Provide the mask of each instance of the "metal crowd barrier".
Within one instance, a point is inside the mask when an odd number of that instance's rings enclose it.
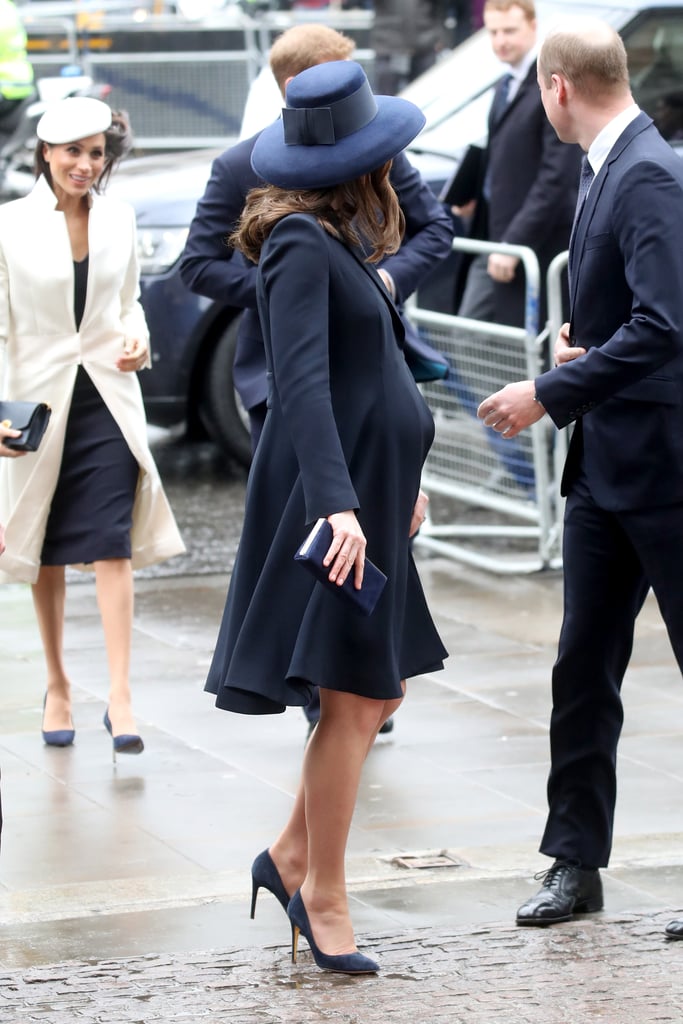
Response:
[[[428,517],[416,540],[420,545],[447,556],[498,573],[531,572],[560,566],[560,527],[557,495],[556,430],[547,417],[509,441],[482,424],[475,415],[479,402],[511,381],[535,378],[548,364],[549,330],[539,331],[539,267],[531,248],[455,238],[452,248],[469,254],[499,252],[518,256],[524,268],[526,283],[525,325],[522,329],[433,312],[411,303],[405,312],[427,341],[446,356],[451,368],[447,379],[423,385],[423,393],[433,413],[436,427],[435,440],[424,469],[423,487],[431,497]]]
[[[568,252],[564,251],[555,257],[548,268],[546,282],[548,306],[548,364],[553,366],[555,340],[560,329],[566,318],[563,308],[562,283],[568,264]],[[561,560],[561,551],[564,505],[564,499],[560,493],[561,479],[573,426],[571,425],[561,430],[555,429],[553,449],[553,498],[556,512],[557,528],[557,545]]]
[[[195,24],[170,15],[158,16],[150,14],[141,22],[104,11],[100,17],[75,4],[53,2],[49,4],[29,4],[23,14],[29,35],[30,57],[36,78],[56,76],[65,65],[77,65],[96,81],[113,86],[108,101],[113,108],[129,111],[137,147],[142,150],[211,147],[221,147],[238,136],[249,87],[266,60],[271,39],[288,26],[308,19],[294,12],[268,13],[252,18],[235,8]],[[364,40],[369,22],[367,12],[322,11],[316,18],[342,30],[352,30],[358,40]],[[360,43],[355,55],[372,78],[375,53]],[[117,7],[127,0],[117,0]]]

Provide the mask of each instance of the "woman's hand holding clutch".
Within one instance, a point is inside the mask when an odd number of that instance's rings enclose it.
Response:
[[[28,453],[24,451],[13,450],[4,446],[3,442],[4,438],[15,438],[20,436],[21,431],[11,429],[1,422],[0,423],[0,456],[12,458],[20,457]]]
[[[354,567],[354,587],[359,590],[362,585],[365,560],[366,539],[354,511],[350,510],[329,515],[327,519],[333,529],[333,541],[323,562],[324,566],[330,566],[329,579],[341,586]]]

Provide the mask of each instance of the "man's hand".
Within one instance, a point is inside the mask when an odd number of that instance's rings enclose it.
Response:
[[[514,256],[497,253],[491,253],[488,259],[487,270],[488,274],[496,281],[500,283],[510,283],[514,278],[517,267],[519,263],[519,258]]]
[[[464,219],[468,219],[473,216],[476,208],[476,199],[472,199],[462,206],[451,206],[451,213]]]
[[[570,338],[570,327],[569,323],[564,323],[560,329],[554,347],[554,357],[555,365],[558,366],[570,362],[580,356],[585,354],[586,349],[581,347],[571,345]]]
[[[507,439],[514,437],[527,427],[541,419],[545,412],[543,405],[535,399],[535,385],[533,381],[528,380],[509,384],[483,401],[479,406],[477,414],[483,422]]]

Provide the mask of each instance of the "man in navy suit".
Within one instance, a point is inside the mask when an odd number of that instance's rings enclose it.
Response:
[[[486,0],[483,18],[494,52],[506,70],[496,86],[488,120],[488,141],[474,195],[459,212],[470,221],[469,235],[475,239],[529,246],[535,253],[543,276],[554,256],[567,248],[575,205],[580,161],[579,147],[562,145],[545,117],[536,82],[537,33],[534,0]],[[525,283],[523,271],[516,256],[493,252],[475,257],[469,268],[458,314],[474,319],[524,327]],[[541,326],[546,311],[541,309]]]
[[[256,267],[226,244],[226,238],[237,224],[248,192],[260,183],[250,164],[251,153],[258,134],[231,147],[214,161],[210,178],[191,225],[180,268],[183,281],[193,291],[244,310],[239,329],[237,351],[233,372],[235,386],[250,417],[253,446],[257,443],[266,413],[266,371],[263,339],[256,309]],[[381,264],[380,272],[393,299],[400,305],[416,288],[426,275],[450,250],[453,234],[451,218],[404,155],[400,154],[394,162],[390,176],[406,220],[405,238],[400,250]],[[327,26],[314,23],[294,26],[275,39],[268,59],[283,96],[287,81],[307,68],[325,62],[348,59],[354,50],[354,40]]]
[[[564,541],[565,613],[553,675],[553,707],[550,726],[551,766],[548,784],[549,813],[540,850],[555,859],[539,892],[518,908],[517,923],[543,926],[603,907],[599,868],[609,864],[616,793],[616,754],[623,716],[620,689],[632,648],[635,620],[650,586],[657,599],[677,662],[683,670],[683,303],[683,164],[632,98],[624,46],[614,29],[591,18],[556,28],[544,41],[539,58],[538,80],[545,110],[561,140],[579,144],[586,155],[569,260],[571,321],[560,330],[555,349],[556,366],[533,381],[512,383],[483,401],[478,415],[504,437],[512,437],[547,413],[558,427],[575,424],[561,485],[566,498]],[[683,919],[667,927],[669,937],[683,938]]]

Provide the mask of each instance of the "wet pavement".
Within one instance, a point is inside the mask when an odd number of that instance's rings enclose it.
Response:
[[[300,711],[256,720],[217,712],[203,689],[238,534],[245,479],[216,464],[210,451],[174,442],[156,452],[169,495],[192,548],[189,555],[137,580],[133,668],[134,702],[147,750],[112,764],[110,743],[102,724],[107,688],[105,659],[92,582],[69,577],[66,649],[74,690],[75,745],[65,750],[45,748],[40,739],[44,670],[28,587],[0,587],[2,709],[0,759],[5,820],[0,861],[0,1021],[177,1022],[191,1020],[255,1022],[419,1022],[559,1024],[681,1022],[683,943],[666,943],[662,927],[683,905],[683,827],[681,823],[683,688],[654,601],[646,601],[625,686],[626,722],[620,752],[620,789],[613,862],[604,876],[606,911],[546,930],[514,928],[514,908],[538,886],[531,876],[548,865],[536,851],[544,819],[549,681],[561,611],[561,574],[497,577],[416,551],[428,598],[451,656],[444,672],[413,680],[392,734],[379,738],[368,759],[347,853],[352,911],[360,947],[382,962],[377,978],[343,978],[318,972],[303,941],[297,966],[288,961],[289,926],[276,900],[261,891],[255,921],[249,921],[250,864],[287,816],[298,776],[307,726]]]

